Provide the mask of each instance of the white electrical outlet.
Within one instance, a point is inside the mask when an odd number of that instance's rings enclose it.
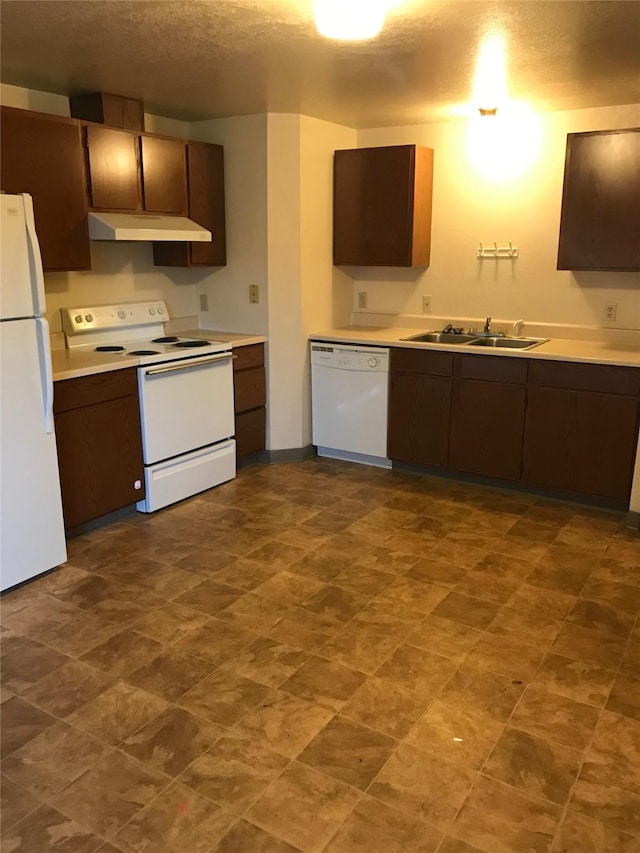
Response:
[[[611,302],[606,302],[605,305],[605,320],[610,321],[616,321],[617,313],[617,303]]]
[[[422,313],[431,313],[431,295],[422,295]]]
[[[203,293],[204,294],[200,294],[200,311],[205,312],[209,311],[208,304],[208,295]]]
[[[255,285],[249,285],[249,299],[250,303],[259,303],[260,299],[259,290],[259,285],[253,284]]]
[[[368,306],[368,292],[358,292],[358,309],[366,309]]]

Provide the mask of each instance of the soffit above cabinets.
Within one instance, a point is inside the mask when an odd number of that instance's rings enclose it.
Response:
[[[505,35],[510,96],[529,101],[536,109],[553,110],[640,103],[640,31],[637,2],[622,0],[515,0],[452,2],[441,0],[393,0],[381,35],[369,42],[349,43],[326,40],[315,32],[312,0],[104,0],[3,0],[0,9],[2,21],[2,80],[7,83],[66,95],[90,91],[114,92],[143,100],[148,112],[189,120],[268,112],[302,113],[357,128],[421,123],[452,118],[452,107],[469,102],[479,42],[492,30]]]

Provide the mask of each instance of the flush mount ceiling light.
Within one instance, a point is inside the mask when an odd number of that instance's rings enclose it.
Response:
[[[504,105],[507,99],[506,84],[506,63],[503,42],[499,35],[492,35],[483,42],[480,48],[474,82],[474,91],[473,100],[481,116],[495,116],[500,106]]]
[[[328,38],[342,40],[361,40],[375,37],[381,30],[384,23],[385,4],[384,0],[315,0],[315,23],[320,34]]]

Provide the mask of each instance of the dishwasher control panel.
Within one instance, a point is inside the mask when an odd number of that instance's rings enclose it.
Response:
[[[389,372],[389,350],[384,348],[347,346],[311,343],[311,360],[312,366],[322,366],[330,368],[356,371],[377,372]]]

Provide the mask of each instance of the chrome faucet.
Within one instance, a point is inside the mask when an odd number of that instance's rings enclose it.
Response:
[[[483,330],[485,335],[490,335],[491,333],[491,319],[492,319],[489,315],[486,319]]]

